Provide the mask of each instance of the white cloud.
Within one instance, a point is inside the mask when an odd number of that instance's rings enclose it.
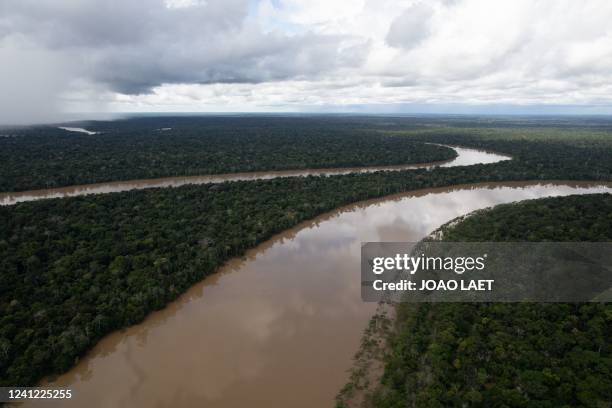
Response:
[[[0,6],[0,54],[9,56],[24,40],[57,71],[59,66],[70,66],[69,75],[56,75],[60,80],[48,80],[66,90],[63,99],[71,109],[104,105],[115,110],[251,111],[270,110],[299,110],[314,106],[393,104],[475,104],[612,105],[612,3],[606,0],[569,1],[557,0],[495,2],[487,0],[257,0],[95,0],[4,0]],[[28,76],[38,79],[37,86],[47,99],[57,99],[58,87],[48,90],[48,81],[35,70],[22,70],[20,79],[13,81],[25,59],[12,57],[11,69],[4,68],[2,81],[10,82],[34,97],[37,91],[28,84]]]

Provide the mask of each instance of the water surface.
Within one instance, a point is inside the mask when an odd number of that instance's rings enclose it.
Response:
[[[70,371],[49,385],[70,387],[76,397],[70,401],[42,403],[38,406],[101,407],[332,407],[335,395],[344,384],[362,333],[376,305],[362,302],[360,295],[360,245],[367,241],[417,241],[449,220],[477,209],[502,203],[548,196],[612,192],[612,185],[588,183],[534,183],[479,184],[417,191],[351,205],[299,225],[249,251],[244,258],[231,261],[216,274],[196,285],[165,309],[152,314],[142,323],[106,337]]]
[[[489,152],[457,147],[451,147],[459,154],[456,158],[448,161],[398,166],[388,166],[345,168],[333,168],[277,171],[252,172],[197,176],[185,176],[112,182],[17,192],[0,193],[0,205],[10,205],[20,202],[49,198],[69,197],[93,194],[99,194],[157,187],[174,187],[189,184],[221,183],[227,181],[269,179],[281,177],[292,177],[314,175],[339,175],[351,173],[365,173],[379,171],[394,171],[421,168],[427,168],[436,166],[449,167],[466,165],[491,163],[509,159],[509,157]]]
[[[76,127],[59,127],[59,129],[65,130],[67,131],[83,133],[90,135],[94,135],[98,133],[99,132],[91,131],[87,130],[87,129]]]

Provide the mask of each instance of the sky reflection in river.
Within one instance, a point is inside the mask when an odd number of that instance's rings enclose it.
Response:
[[[71,387],[76,397],[70,401],[47,403],[43,406],[106,407],[235,407],[239,406],[294,407],[332,406],[334,396],[346,380],[346,371],[358,346],[362,332],[376,305],[360,301],[360,243],[368,241],[413,241],[421,238],[448,220],[477,209],[501,203],[538,197],[579,193],[611,192],[612,188],[586,183],[536,185],[532,183],[507,183],[502,185],[427,190],[375,200],[346,207],[303,224],[250,251],[244,259],[232,261],[217,274],[198,284],[167,308],[150,316],[141,324],[107,337],[70,372],[62,376],[52,385]]]

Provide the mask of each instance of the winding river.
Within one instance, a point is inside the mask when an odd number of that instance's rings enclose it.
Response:
[[[75,396],[72,400],[62,402],[61,406],[80,407],[313,407],[333,406],[334,397],[344,383],[363,331],[376,305],[362,302],[360,295],[360,244],[367,241],[417,241],[450,219],[478,209],[502,203],[548,196],[612,192],[612,184],[536,182],[467,185],[417,191],[344,207],[293,228],[248,252],[244,258],[231,261],[216,274],[196,285],[165,309],[152,314],[142,323],[106,337],[72,370],[48,385],[70,387]]]
[[[580,182],[509,182],[466,185],[415,191],[346,206],[299,225],[248,251],[244,257],[230,261],[217,273],[197,284],[163,310],[151,314],[142,323],[106,337],[69,372],[44,385],[71,388],[74,396],[71,400],[28,403],[22,406],[109,407],[318,407],[333,406],[335,396],[345,382],[364,329],[377,304],[362,302],[360,295],[360,245],[368,241],[417,241],[451,219],[478,209],[503,203],[548,196],[612,192],[612,184]],[[454,165],[478,163],[465,159],[471,155],[485,163],[506,158],[487,153],[458,148],[459,155]],[[129,181],[138,189],[152,185]]]
[[[436,166],[449,167],[475,164],[479,163],[486,164],[510,159],[509,157],[493,153],[452,146],[458,154],[456,158],[448,161],[398,166],[388,166],[345,168],[332,168],[293,170],[254,172],[196,176],[184,176],[111,182],[55,188],[17,192],[10,192],[0,193],[0,205],[10,205],[21,202],[50,198],[71,197],[92,194],[99,194],[157,187],[175,187],[187,184],[221,183],[227,181],[271,179],[281,177],[293,177],[315,175],[339,175],[351,173],[365,173],[379,171],[394,171],[421,168],[428,168]]]

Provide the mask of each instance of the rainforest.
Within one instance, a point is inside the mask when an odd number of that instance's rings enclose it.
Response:
[[[452,240],[610,240],[609,195],[587,195],[607,191],[612,180],[612,122],[554,121],[502,118],[484,123],[477,119],[340,116],[276,117],[257,116],[244,118],[204,117],[160,117],[74,124],[96,132],[92,135],[66,131],[49,126],[3,128],[0,186],[6,192],[98,182],[185,175],[305,168],[435,163],[424,168],[226,182],[36,200],[0,207],[0,382],[1,386],[47,384],[78,387],[88,402],[111,374],[98,365],[105,361],[125,361],[126,356],[116,344],[129,344],[130,330],[161,331],[165,324],[147,322],[189,299],[201,299],[189,290],[201,284],[202,301],[213,301],[226,280],[270,255],[253,256],[251,250],[276,251],[300,238],[361,211],[373,211],[387,204],[418,205],[420,199],[440,198],[425,209],[402,207],[335,227],[300,250],[310,261],[283,261],[278,271],[302,271],[292,283],[278,280],[278,295],[269,284],[261,291],[281,298],[310,283],[297,281],[322,274],[342,276],[336,262],[324,267],[324,256],[312,250],[358,222],[365,228],[385,213],[399,218],[364,239],[418,240],[469,208],[458,206],[469,202],[474,209],[540,195],[582,193],[586,196],[505,205],[462,221],[445,236]],[[609,306],[599,305],[509,305],[401,306],[381,341],[389,345],[383,360],[385,372],[364,400],[375,406],[449,406],[465,400],[477,405],[542,403],[592,406],[609,401]],[[331,401],[347,380],[346,374],[372,311],[365,306],[346,308],[354,325],[343,331],[356,345],[344,348],[342,356],[330,370],[329,391],[314,402]],[[458,155],[453,146],[505,157],[485,164],[452,165]],[[219,322],[190,323],[201,328],[203,337],[221,333],[224,313],[220,306],[210,305],[204,313],[218,314]],[[184,351],[214,359],[214,350],[186,340]],[[258,305],[244,306],[242,328],[258,323]],[[299,378],[290,371],[262,369],[254,378]],[[403,230],[397,222],[412,213],[417,217],[408,224],[423,225],[423,232]],[[328,251],[355,238],[339,235],[318,251]],[[358,389],[356,380],[345,387],[337,403],[351,405],[348,389]],[[224,302],[258,292],[254,282]],[[143,405],[141,394],[126,392],[134,405]],[[268,402],[268,388],[262,387],[254,398]],[[126,328],[125,338],[111,347],[108,342]],[[297,302],[302,295],[295,293],[277,311]],[[385,238],[385,227],[404,232]],[[522,337],[511,334],[527,321]],[[549,358],[533,357],[549,347]],[[154,337],[136,347],[144,352]],[[573,381],[588,371],[587,383]],[[201,375],[216,376],[202,364]],[[304,325],[319,314],[303,315]],[[478,368],[485,362],[496,361],[489,369]],[[276,358],[272,350],[256,354]],[[277,342],[290,332],[276,333]],[[237,386],[233,395],[238,398],[243,391]],[[212,289],[209,279],[221,279]],[[325,310],[345,310],[337,304]],[[164,381],[173,381],[158,370]],[[490,329],[501,337],[491,338]],[[189,396],[195,388],[183,390]]]
[[[478,304],[456,303],[417,305],[400,302],[396,308],[397,316],[384,336],[384,344],[379,355],[385,371],[366,394],[364,406],[387,407],[419,406],[457,406],[467,402],[471,406],[605,406],[612,398],[612,351],[610,344],[612,309],[611,304],[593,303],[508,304],[498,303]],[[529,200],[518,203],[501,205],[469,215],[458,222],[443,226],[444,240],[462,242],[503,241],[588,241],[601,242],[610,240],[612,228],[612,195],[608,193]],[[354,382],[348,385],[340,396],[338,406],[351,405],[351,397],[365,389],[362,374],[355,373]]]
[[[27,408],[390,408],[612,408],[612,2],[603,0],[488,1],[484,0],[0,0],[0,406]],[[410,275],[389,266],[409,258],[423,271]],[[396,290],[423,283],[426,290]]]

